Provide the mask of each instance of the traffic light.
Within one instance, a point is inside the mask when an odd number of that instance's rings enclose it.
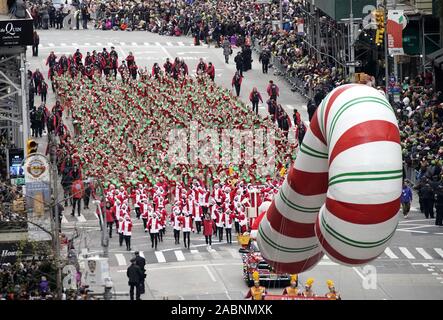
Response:
[[[375,11],[376,21],[376,22],[378,29],[383,28],[384,28],[385,18],[385,13],[383,9],[378,9]]]
[[[375,42],[377,45],[381,45],[383,43],[384,39],[384,28],[382,29],[377,29],[375,38]]]
[[[31,139],[28,139],[27,144],[27,154],[28,156],[37,152],[38,148],[38,144],[35,140]]]
[[[385,25],[385,13],[383,9],[377,9],[375,12],[375,13],[377,28],[375,39],[375,42],[377,45],[381,45],[382,44],[384,39]]]

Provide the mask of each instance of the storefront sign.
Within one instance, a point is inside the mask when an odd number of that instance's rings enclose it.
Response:
[[[33,26],[32,19],[17,19],[13,20],[0,20],[0,47],[5,46],[25,46],[33,44]]]

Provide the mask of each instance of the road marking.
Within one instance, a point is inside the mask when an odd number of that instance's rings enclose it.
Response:
[[[72,43],[72,47],[73,46],[77,47],[78,45],[78,43]]]
[[[334,266],[339,264],[331,261],[321,261],[317,264],[319,265],[330,266]]]
[[[434,252],[435,250],[437,254],[441,256],[439,257],[442,257],[443,259],[443,250],[439,248],[434,248]]]
[[[60,43],[61,46],[66,46],[66,43]]]
[[[151,45],[147,42],[144,42],[145,47],[146,46],[150,46]]]
[[[197,250],[194,249],[190,250],[191,254],[197,254],[200,252]]]
[[[81,222],[86,222],[87,221],[83,215],[81,214],[80,216],[76,215],[75,215],[78,221]]]
[[[416,233],[427,234],[430,232],[422,231],[413,230],[403,229],[397,229],[397,231],[401,231],[405,232]]]
[[[240,257],[239,252],[239,251],[232,248],[229,248],[228,251],[230,253],[233,258],[238,259]]]
[[[416,220],[406,220],[398,222],[401,224],[404,223],[408,224],[407,223],[413,222],[424,221],[428,221],[429,223],[429,219],[418,219]]]
[[[403,247],[399,247],[400,251],[409,259],[415,259],[415,258],[407,248]]]
[[[127,44],[124,42],[120,42],[120,46],[121,45],[123,46]]]
[[[127,264],[126,260],[123,254],[115,254],[116,259],[117,259],[119,267],[120,266],[126,266]]]
[[[166,45],[170,47],[171,47],[174,45],[170,42],[166,42]]]
[[[433,274],[431,275],[437,276],[439,274],[435,272],[430,274]]]
[[[185,258],[182,251],[180,250],[176,250],[178,251],[174,251],[176,257],[178,261],[184,261],[185,259]]]
[[[216,282],[217,281],[213,274],[212,273],[209,269],[207,265],[204,266],[204,267],[208,273],[210,277],[213,281],[214,282]]]
[[[184,43],[180,41],[181,42],[177,42],[178,45],[181,46],[185,46],[185,44]]]
[[[114,44],[110,42],[109,41],[108,46],[114,46]]]
[[[54,47],[55,46],[54,43],[49,43],[47,44],[51,47]]]
[[[430,255],[422,248],[416,248],[417,252],[421,255],[427,260],[431,260],[433,259],[431,255]]]
[[[163,252],[178,250],[183,248],[181,247],[175,247],[177,248],[174,248],[164,249],[160,251]],[[194,248],[201,247],[205,247],[208,245],[204,244],[201,244],[197,245],[193,245],[190,247]],[[224,242],[217,243],[219,242],[215,243],[213,243],[212,246],[221,245],[226,245],[226,243]],[[238,243],[238,241],[234,240],[233,239],[232,243]],[[203,239],[197,239],[195,240],[204,241],[204,239]]]
[[[68,221],[64,215],[62,217],[62,223],[64,224],[68,223]]]
[[[159,46],[166,55],[168,57],[172,60],[173,60],[173,58],[171,54],[167,51],[167,49],[158,42],[155,42],[156,45]]]
[[[207,250],[211,255],[213,259],[223,259],[221,255],[215,250],[211,248],[212,249],[207,248]]]
[[[95,44],[98,46],[102,46],[102,43],[98,42]]]
[[[130,43],[133,45],[131,46],[137,46],[139,45],[135,42]]]
[[[84,43],[85,46],[90,46],[90,43]]]
[[[353,267],[353,270],[361,277],[364,282],[365,278],[365,277],[360,273],[356,267]]]
[[[398,259],[398,256],[395,255],[389,247],[384,250],[386,251],[384,251],[387,256],[392,259]]]
[[[166,261],[166,260],[162,252],[160,251],[155,251],[155,255],[157,259],[158,262],[161,263],[165,263]]]
[[[158,267],[153,267],[149,269],[150,271],[157,270],[179,269],[188,268],[192,268],[208,266],[208,265],[213,266],[241,266],[244,264],[242,263],[221,263],[217,264],[203,264],[189,265],[185,265],[181,264],[176,266]],[[125,272],[128,270],[117,270],[117,272]]]
[[[436,270],[432,268],[428,268],[427,270],[433,272],[431,271],[435,271]]]

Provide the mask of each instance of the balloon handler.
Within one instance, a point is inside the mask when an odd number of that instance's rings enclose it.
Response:
[[[263,300],[264,295],[267,294],[267,290],[264,286],[260,286],[259,275],[259,274],[256,270],[253,274],[254,286],[252,286],[245,297],[245,299],[247,299],[251,298],[251,300]]]

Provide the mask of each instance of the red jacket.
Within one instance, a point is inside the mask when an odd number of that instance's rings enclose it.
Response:
[[[84,194],[84,186],[82,180],[77,180],[73,182],[71,188],[72,194],[74,199],[79,199],[83,198]]]
[[[215,77],[215,68],[212,64],[212,66],[207,68],[206,73],[211,77]]]
[[[275,85],[276,96],[279,96],[279,90],[278,86],[274,83],[275,84],[269,84],[267,88],[267,92],[269,96],[272,96],[272,86]]]
[[[234,77],[232,79],[232,85],[233,87],[236,83],[236,78],[234,74]],[[238,79],[238,84],[241,85],[243,78],[241,75]]]
[[[213,232],[213,223],[214,223],[212,219],[206,220],[208,219],[204,219],[203,222],[203,235],[206,236],[211,236]]]
[[[106,208],[105,206],[104,211],[106,217],[106,221],[109,222],[114,222],[116,220],[115,213],[115,207]]]
[[[250,96],[249,94],[249,99],[252,103],[253,101],[253,97],[254,91],[251,91]],[[263,100],[261,95],[257,90],[256,94],[257,93],[259,101],[261,101],[263,104]]]

